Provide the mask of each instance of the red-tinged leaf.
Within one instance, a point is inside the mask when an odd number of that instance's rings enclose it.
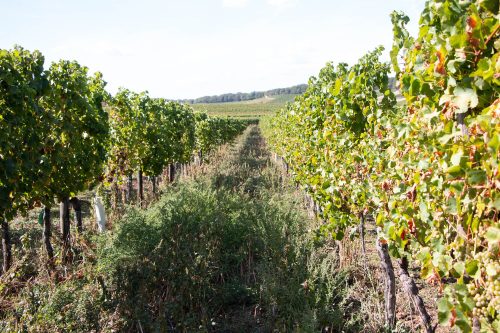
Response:
[[[472,29],[476,27],[477,23],[476,19],[474,17],[470,16],[467,19],[467,25],[472,28]]]

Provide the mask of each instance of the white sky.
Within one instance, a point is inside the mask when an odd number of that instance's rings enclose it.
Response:
[[[411,17],[410,30],[414,35],[417,30],[417,22],[425,0],[181,0],[177,1],[165,0],[0,0],[0,48],[9,49],[18,44],[30,50],[38,49],[46,56],[46,69],[51,62],[61,59],[75,60],[95,71],[101,71],[108,84],[108,90],[113,93],[121,86],[137,91],[148,90],[152,96],[170,98],[192,98],[223,93],[259,91],[305,83],[311,75],[316,75],[327,61],[353,63],[365,53],[380,45],[391,48],[392,28],[389,15],[392,10],[402,10]]]

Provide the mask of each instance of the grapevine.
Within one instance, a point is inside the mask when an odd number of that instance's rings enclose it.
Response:
[[[499,330],[498,293],[499,266],[498,251],[500,232],[498,219],[500,178],[498,163],[500,142],[499,57],[498,1],[428,1],[420,21],[420,31],[417,38],[412,38],[404,28],[409,19],[402,13],[393,13],[394,43],[391,53],[393,68],[397,74],[406,105],[398,108],[393,94],[387,87],[388,65],[379,62],[380,49],[370,53],[353,66],[327,64],[316,79],[311,77],[307,91],[275,116],[270,123],[269,143],[291,166],[294,177],[312,197],[320,208],[320,217],[328,222],[321,230],[340,240],[358,222],[360,213],[373,215],[380,230],[379,238],[388,244],[392,254],[397,257],[413,256],[421,265],[423,279],[442,285],[445,278],[453,282],[446,285],[438,305],[441,324],[459,327],[463,331],[470,331],[476,319],[484,330]]]

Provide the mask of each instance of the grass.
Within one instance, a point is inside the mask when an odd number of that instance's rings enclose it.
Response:
[[[262,98],[249,101],[221,103],[207,103],[193,104],[192,107],[197,111],[206,111],[209,115],[220,116],[226,116],[244,119],[253,119],[276,113],[275,112],[286,105],[287,102],[292,102],[296,95],[278,95],[266,98]]]
[[[38,226],[21,221],[13,223],[16,262],[13,270],[0,278],[0,331],[15,332],[259,332],[359,332],[363,321],[358,304],[346,296],[352,287],[346,272],[339,270],[337,252],[330,249],[336,245],[330,241],[316,242],[314,233],[307,230],[316,228],[316,221],[308,217],[302,203],[302,196],[279,167],[272,162],[258,127],[252,125],[234,145],[225,147],[211,157],[211,163],[191,168],[189,176],[164,186],[159,200],[146,209],[128,207],[124,216],[114,221],[112,230],[100,236],[88,228],[91,219],[86,220],[86,233],[73,237],[74,263],[65,265],[57,261],[55,271],[46,267]],[[54,245],[57,252],[61,245],[56,239]]]
[[[271,157],[258,127],[252,125],[234,144],[224,146],[209,157],[210,163],[189,166],[189,176],[179,177],[175,183],[162,185],[160,197],[146,209],[123,206],[124,214],[114,219],[109,232],[100,235],[95,231],[91,207],[85,207],[85,233],[72,235],[73,263],[64,265],[58,258],[54,268],[48,267],[41,239],[41,228],[36,223],[36,214],[11,222],[15,266],[0,278],[0,332],[285,332],[382,332],[384,319],[383,306],[383,281],[379,261],[375,250],[376,234],[372,220],[367,223],[366,256],[361,253],[359,239],[344,238],[341,243],[315,233],[321,223],[312,216],[304,203],[302,191],[296,188],[280,164]],[[397,307],[398,326],[395,332],[415,332],[421,329],[416,311],[398,286]],[[437,315],[435,304],[437,289],[417,279],[421,293],[434,319]],[[53,244],[59,259],[61,246],[59,232],[54,229]],[[59,212],[53,209],[54,226]],[[417,275],[418,269],[413,267],[412,274]],[[449,331],[439,327],[437,332]]]

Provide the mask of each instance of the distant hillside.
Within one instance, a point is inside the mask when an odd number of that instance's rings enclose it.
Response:
[[[238,102],[224,103],[197,103],[192,105],[194,110],[208,113],[209,115],[227,117],[231,117],[243,119],[257,119],[263,116],[274,114],[278,110],[284,107],[288,102],[292,102],[297,95],[295,94],[285,94],[283,95],[277,95],[264,97],[252,100]]]
[[[286,88],[279,88],[266,91],[255,92],[247,93],[230,93],[219,95],[210,96],[206,96],[194,99],[190,99],[180,100],[180,102],[192,104],[207,103],[219,103],[234,102],[249,101],[265,97],[280,95],[293,95],[300,94],[304,93],[307,87],[307,83],[298,85]]]

